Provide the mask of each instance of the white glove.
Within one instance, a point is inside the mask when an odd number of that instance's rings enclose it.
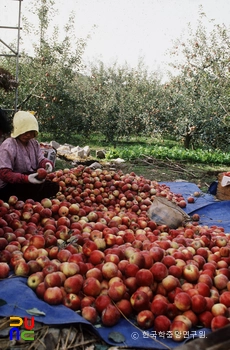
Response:
[[[30,174],[28,177],[28,181],[33,184],[40,184],[44,182],[45,180],[46,179],[39,180],[36,178],[38,175],[38,173],[32,173],[34,174]]]
[[[53,168],[51,164],[50,163],[46,163],[45,168],[48,173],[51,173],[53,170]]]

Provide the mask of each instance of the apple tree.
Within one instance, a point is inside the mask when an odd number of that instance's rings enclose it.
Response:
[[[230,87],[229,79],[230,71],[230,41],[229,30],[223,25],[213,25],[212,29],[209,33],[206,28],[200,20],[198,26],[194,33],[189,26],[189,38],[186,42],[179,40],[175,44],[173,55],[175,62],[177,57],[183,58],[181,63],[174,63],[173,68],[179,72],[175,77],[171,76],[169,82],[164,86],[165,92],[165,97],[162,101],[162,113],[161,124],[162,128],[176,137],[184,139],[184,147],[189,148],[193,143],[193,146],[206,145],[207,147],[224,149],[230,143],[228,115],[229,117]],[[223,139],[223,132],[225,136]]]

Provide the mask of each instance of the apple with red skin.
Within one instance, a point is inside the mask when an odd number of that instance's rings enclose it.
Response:
[[[190,265],[185,265],[183,269],[183,275],[184,279],[188,282],[192,282],[193,283],[197,281],[199,277],[200,273],[199,272],[199,268],[196,266],[192,264],[188,264]]]
[[[17,203],[18,199],[18,197],[14,195],[11,195],[8,200],[8,203],[13,206]]]
[[[84,280],[81,274],[76,274],[78,275],[71,276],[67,278],[66,279],[64,282],[64,288],[67,293],[71,293],[78,294],[79,292],[82,288]]]
[[[9,275],[10,269],[9,265],[5,262],[0,262],[0,278],[3,279],[8,277]]]
[[[93,265],[97,265],[103,263],[105,260],[105,256],[104,252],[98,249],[96,249],[92,251],[89,257],[88,261],[92,263]]]
[[[38,249],[34,246],[32,245],[30,245],[24,250],[23,255],[23,256],[26,261],[35,260],[37,259],[39,253]]]
[[[213,315],[211,311],[207,310],[199,314],[198,315],[198,321],[200,325],[206,328],[211,328],[211,323],[214,316]]]
[[[133,311],[132,306],[130,302],[130,300],[126,299],[123,299],[119,300],[116,304],[116,306],[119,310],[121,314],[128,318],[130,317]]]
[[[143,268],[141,269],[139,269],[136,274],[136,279],[138,286],[151,286],[153,284],[154,278],[152,273],[151,270],[150,270]]]
[[[60,287],[54,286],[55,287],[50,287],[45,290],[43,298],[45,302],[46,302],[51,305],[57,305],[62,303],[63,299],[63,295]]]
[[[124,268],[124,274],[127,278],[130,277],[136,277],[137,272],[139,271],[139,267],[135,264],[133,263],[129,263],[127,259],[127,263],[125,267]]]
[[[124,280],[124,282],[128,290],[129,294],[133,294],[137,289],[138,287],[136,279],[136,277],[132,276],[130,277],[126,277]]]
[[[93,306],[86,306],[81,309],[81,316],[92,324],[95,324],[96,323],[98,318],[98,314],[96,310]]]
[[[67,307],[75,311],[81,310],[80,309],[81,304],[81,300],[80,297],[76,294],[72,293],[68,293],[63,296],[63,298],[62,303]]]
[[[95,298],[91,296],[84,296],[81,300],[81,304],[80,308],[83,309],[83,307],[88,306],[94,306],[95,302]]]
[[[219,302],[223,304],[227,307],[229,308],[230,306],[230,291],[226,290],[227,291],[223,291],[220,295],[219,300]]]
[[[134,251],[128,259],[129,262],[135,264],[140,268],[143,268],[145,264],[145,260],[144,257],[141,252],[137,251]]]
[[[74,262],[64,261],[66,262],[62,262],[59,267],[59,270],[64,273],[66,277],[69,277],[79,273],[80,272],[80,268],[79,268],[78,264],[77,264]]]
[[[150,307],[150,309],[155,316],[161,315],[165,315],[167,312],[168,307],[168,303],[167,299],[163,296],[159,294],[157,294],[155,298],[152,301]]]
[[[39,272],[32,273],[27,279],[27,284],[30,288],[35,290],[40,283],[44,281],[44,276],[42,271],[37,271]]]
[[[173,256],[169,255],[165,255],[162,260],[161,263],[163,263],[165,266],[169,268],[169,267],[174,265],[176,264],[176,260]]]
[[[88,296],[91,296],[95,297],[99,295],[101,291],[101,285],[99,281],[95,278],[93,277],[89,277],[84,280],[82,288],[83,293]]]
[[[71,256],[72,254],[69,250],[65,249],[61,249],[57,254],[57,259],[61,262],[67,262]]]
[[[42,180],[46,178],[48,173],[47,173],[46,169],[42,168],[38,168],[36,172],[37,172],[37,176],[36,176],[38,180]]]
[[[171,275],[169,275],[165,277],[161,282],[163,287],[166,291],[166,292],[170,292],[171,291],[180,285],[180,283],[178,279],[178,278],[175,277]]]
[[[219,315],[226,316],[227,318],[228,314],[228,310],[227,306],[219,302],[215,303],[212,307],[211,312],[212,312],[213,316],[217,316]]]
[[[116,306],[112,304],[108,304],[104,310],[102,312],[101,317],[101,321],[103,325],[107,327],[111,327],[115,325],[119,322],[121,315],[119,311],[116,307]]]
[[[168,274],[168,270],[166,265],[164,263],[160,262],[155,262],[150,269],[150,271],[152,274],[155,281],[159,282],[163,280]]]
[[[192,311],[193,311],[197,314],[198,314],[206,310],[207,304],[207,302],[204,296],[199,294],[196,294],[191,297],[191,307]]]
[[[42,269],[42,271],[45,277],[48,273],[49,274],[53,272],[57,272],[59,268],[57,264],[52,261],[48,262],[47,261],[47,265],[46,263],[45,265]],[[39,263],[37,264],[41,267]],[[30,263],[29,261],[28,264]],[[36,269],[36,266],[35,267]]]
[[[51,208],[52,204],[52,203],[51,199],[47,198],[43,198],[40,203],[41,203],[42,207],[45,208]]]
[[[229,280],[227,276],[223,274],[217,274],[214,278],[214,285],[218,290],[222,290],[226,288],[227,286],[227,284]]]
[[[44,295],[46,288],[44,282],[40,282],[42,283],[38,283],[40,284],[36,287],[35,292],[38,297],[38,298],[43,299],[44,299]]]
[[[214,316],[211,322],[211,330],[214,331],[227,325],[230,323],[230,321],[227,317],[220,315],[216,316]]]
[[[0,237],[0,249],[1,251],[5,249],[5,248],[9,243],[5,237]]]
[[[59,251],[59,247],[58,246],[54,246],[50,248],[48,253],[48,257],[51,259],[57,259],[57,256]]]
[[[171,336],[173,341],[179,342],[184,340],[189,331],[190,330],[188,326],[185,322],[177,320],[178,321],[173,320],[171,324],[169,329],[170,333]]]
[[[154,323],[154,318],[155,318],[153,314],[150,310],[141,310],[137,315],[136,319],[138,326],[142,329],[148,329],[153,327]]]
[[[108,292],[108,296],[115,302],[116,302],[122,299],[125,295],[127,291],[127,288],[125,284],[121,281],[114,281],[109,287]]]
[[[213,285],[213,281],[209,274],[206,274],[203,270],[203,273],[201,273],[198,279],[197,283],[206,283],[204,284],[208,285],[208,286],[210,290]]]
[[[29,245],[32,245],[37,248],[37,249],[42,248],[45,246],[45,239],[43,235],[32,235],[34,236],[30,237],[29,241]]]
[[[183,312],[189,310],[191,306],[191,298],[188,293],[182,291],[176,294],[174,299],[174,303],[179,310]]]
[[[26,261],[21,260],[17,262],[14,268],[14,274],[17,276],[28,276],[30,272],[30,267]]]
[[[157,334],[162,333],[167,333],[169,331],[171,323],[171,320],[165,315],[159,315],[155,317],[154,324],[154,330]]]
[[[94,277],[95,278],[101,282],[102,282],[103,278],[101,269],[97,268],[98,267],[94,267],[92,268],[87,270],[86,275],[85,273],[86,278],[90,277]]]
[[[82,252],[84,255],[89,257],[91,254],[93,250],[98,250],[97,244],[94,241],[88,240],[83,244],[82,248]]]
[[[133,293],[130,298],[130,302],[132,306],[132,307],[135,311],[139,312],[143,310],[149,310],[150,308],[149,302],[149,298],[147,294],[145,292],[141,291],[137,291]]]
[[[4,262],[9,264],[12,256],[12,253],[5,249],[3,250],[1,250],[0,253],[0,262]]]
[[[51,273],[50,273],[45,276],[44,279],[44,283],[46,288],[58,286],[56,287],[60,287],[62,285],[62,281],[60,276],[58,272],[56,271]]]
[[[37,257],[36,260],[40,265],[43,269],[47,263],[48,264],[50,261],[49,257],[46,255],[41,255]]]
[[[164,249],[161,248],[156,246],[154,246],[150,248],[149,253],[152,257],[154,262],[160,261],[159,262],[163,259],[165,253]]]
[[[94,307],[95,305],[95,308],[100,315],[104,309],[110,304],[112,303],[111,298],[110,299],[109,295],[105,294],[100,294],[100,295],[96,297]]]
[[[105,262],[102,266],[102,274],[105,279],[109,280],[113,277],[117,276],[118,274],[118,267],[115,263],[111,262]]]

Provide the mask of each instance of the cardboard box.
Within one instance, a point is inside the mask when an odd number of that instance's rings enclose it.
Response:
[[[218,182],[217,189],[216,198],[220,200],[230,200],[230,185],[224,186],[224,188],[221,184],[222,179],[225,173],[221,173],[219,174],[218,175]]]

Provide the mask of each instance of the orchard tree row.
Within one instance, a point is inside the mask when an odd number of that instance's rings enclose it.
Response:
[[[40,27],[35,35],[39,34],[39,44],[34,45],[34,53],[32,57],[24,52],[21,53],[19,68],[18,108],[35,111],[39,121],[41,133],[48,133],[60,141],[66,141],[66,134],[69,142],[74,136],[79,135],[88,138],[96,133],[103,135],[105,141],[113,143],[120,139],[143,135],[152,136],[169,136],[183,143],[185,148],[192,148],[204,147],[229,151],[230,137],[230,34],[229,29],[222,25],[213,24],[211,32],[207,30],[204,24],[206,17],[201,15],[195,32],[188,26],[189,35],[186,41],[179,39],[170,55],[174,73],[169,73],[167,82],[162,82],[161,78],[157,72],[150,73],[141,59],[136,69],[131,68],[127,65],[120,66],[116,63],[107,68],[102,62],[91,62],[90,66],[84,67],[82,58],[88,39],[77,39],[74,35],[74,16],[70,18],[65,28],[65,37],[59,41],[59,31],[55,28],[52,37],[48,37],[47,33],[52,15],[52,0],[43,0],[41,4],[34,6],[35,11],[39,19]],[[1,107],[7,109],[14,109],[15,91],[5,92],[0,90]],[[0,65],[11,72],[15,71],[15,61],[8,57],[1,57]]]

